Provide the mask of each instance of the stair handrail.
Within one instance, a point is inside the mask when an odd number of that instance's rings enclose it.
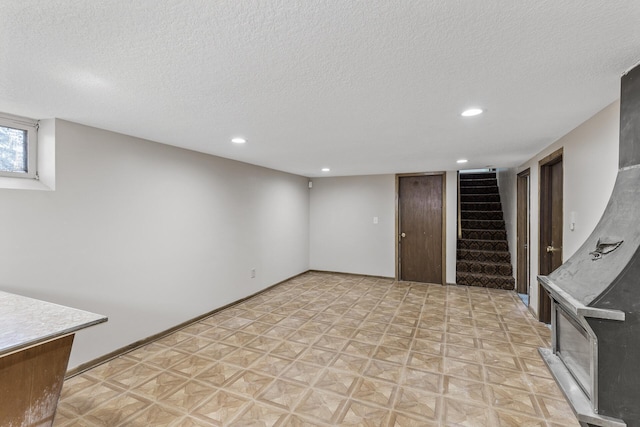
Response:
[[[462,228],[461,209],[460,178],[460,171],[458,171],[457,174],[457,229],[458,239],[462,239]]]

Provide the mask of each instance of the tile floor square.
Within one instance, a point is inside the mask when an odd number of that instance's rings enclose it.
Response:
[[[579,427],[575,417],[536,350],[550,341],[550,330],[538,324],[514,292],[472,287],[431,285],[352,275],[310,272],[294,278],[253,297],[65,381],[54,426],[175,426],[179,427],[228,426],[250,427],[257,426],[416,426]]]

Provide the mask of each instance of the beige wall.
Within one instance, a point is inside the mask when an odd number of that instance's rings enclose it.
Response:
[[[0,259],[2,263],[1,289],[109,315],[111,321],[78,334],[70,368],[255,292],[310,268],[393,277],[395,272],[395,177],[391,175],[314,179],[313,190],[308,190],[308,179],[59,120],[45,127],[55,133],[56,191],[31,191],[0,189]],[[538,161],[562,146],[564,150],[564,258],[569,258],[591,232],[606,206],[617,173],[619,105],[617,101],[517,168],[499,172],[510,246],[515,250],[515,174],[531,167],[531,308],[537,311]],[[455,283],[456,229],[456,172],[446,173],[446,282]],[[573,232],[568,225],[571,212],[575,212],[576,226]],[[255,280],[249,277],[252,268],[258,272]]]
[[[536,313],[538,308],[538,286],[536,278],[538,274],[539,228],[539,161],[559,149],[563,148],[563,258],[565,262],[575,252],[591,233],[603,213],[612,191],[618,169],[619,117],[619,102],[615,102],[604,109],[563,137],[514,170],[512,176],[528,168],[531,170],[530,180],[531,190],[531,228],[530,232],[531,274],[530,309]],[[505,210],[509,226],[507,235],[514,236],[516,232],[515,209]],[[570,228],[570,220],[573,211],[576,220],[574,232]]]
[[[517,192],[517,186],[515,168],[505,168],[497,170],[497,175],[500,197],[507,233],[507,238],[510,255],[514,273],[516,272],[516,253],[517,235],[516,230]]]
[[[446,176],[446,284],[456,284],[457,238],[457,217],[458,213],[457,198],[457,182],[458,176],[457,171],[447,171]]]
[[[252,294],[280,281],[309,269],[309,192],[306,178],[160,144],[56,119],[55,124],[56,191],[31,191],[0,189],[0,263],[2,267],[0,289],[100,313],[109,316],[109,322],[80,332],[77,336],[69,367],[73,367],[164,330],[199,315]],[[250,278],[250,271],[255,268],[257,278]]]
[[[316,178],[310,191],[310,263],[311,269],[362,274],[395,278],[395,175],[372,175],[367,176]],[[374,225],[375,216],[379,221]]]
[[[396,175],[361,176],[326,178],[315,178],[311,189],[310,252],[310,264],[312,269],[390,277],[395,277],[396,262],[395,258],[396,234]],[[446,282],[455,283],[456,232],[457,220],[457,175],[455,171],[446,172],[446,193],[445,197],[446,219]],[[373,216],[378,216],[378,224],[373,224]]]

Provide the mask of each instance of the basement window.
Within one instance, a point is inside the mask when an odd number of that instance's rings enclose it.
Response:
[[[6,177],[38,179],[37,168],[37,141],[38,121],[36,120],[0,113],[0,176]]]

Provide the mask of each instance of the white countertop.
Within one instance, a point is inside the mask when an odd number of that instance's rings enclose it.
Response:
[[[72,333],[78,330],[107,321],[107,317],[97,314],[60,305],[22,296],[0,291],[0,356]]]

